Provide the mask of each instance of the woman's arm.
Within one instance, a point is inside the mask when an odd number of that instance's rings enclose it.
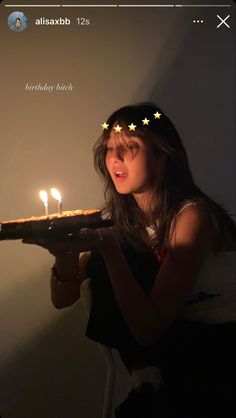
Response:
[[[76,302],[80,297],[80,286],[83,281],[87,278],[86,271],[86,265],[88,260],[90,256],[90,252],[86,252],[81,254],[80,258],[78,260],[78,255],[73,254],[69,254],[58,257],[55,258],[55,262],[51,277],[50,285],[51,289],[51,300],[54,306],[59,309],[70,306]]]
[[[145,346],[156,342],[159,337],[166,331],[178,316],[178,314],[184,303],[187,296],[193,287],[198,276],[203,260],[212,247],[213,236],[212,225],[210,220],[203,208],[190,206],[185,208],[178,217],[171,241],[171,247],[164,259],[156,277],[152,291],[150,295],[146,295],[135,279],[116,240],[104,230],[104,242],[99,250],[103,257],[107,268],[116,299],[122,315],[126,321],[131,332],[138,343]]]
[[[90,254],[90,250],[97,247],[100,242],[99,236],[96,232],[92,231],[93,235],[93,240],[87,240],[84,243],[84,239],[80,238],[80,232],[78,232],[78,237],[74,235],[73,239],[64,239],[56,241],[52,240],[34,239],[36,240],[28,239],[23,239],[22,243],[37,245],[49,251],[49,253],[55,257],[55,262],[52,271],[50,284],[51,288],[51,300],[54,306],[59,309],[69,306],[76,302],[80,297],[80,284],[87,278],[86,273],[86,265]],[[81,251],[82,254],[80,258]]]

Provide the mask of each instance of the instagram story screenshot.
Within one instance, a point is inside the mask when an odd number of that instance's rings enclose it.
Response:
[[[182,2],[129,0],[118,2],[103,0],[65,1],[46,4],[43,0],[25,3],[0,1],[0,91],[1,105],[0,128],[0,324],[2,341],[0,351],[0,418],[144,418],[236,418],[235,390],[236,308],[236,142],[236,95],[236,3],[232,0],[186,0]]]

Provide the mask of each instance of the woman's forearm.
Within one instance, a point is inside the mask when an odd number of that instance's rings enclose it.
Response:
[[[76,254],[68,254],[56,257],[55,256],[55,261],[54,266],[56,270],[58,275],[61,279],[63,281],[70,281],[76,278],[77,273],[78,275],[79,265],[79,255],[78,253]]]
[[[51,300],[53,305],[58,309],[64,308],[70,306],[76,302],[80,297],[80,284],[79,280],[67,281],[59,281],[53,276],[51,276],[50,284],[51,290]]]
[[[89,257],[90,253],[83,253],[79,260],[79,254],[75,255],[59,257],[56,257],[54,267],[52,271],[50,286],[51,286],[51,300],[54,306],[59,309],[64,308],[70,306],[76,302],[80,297],[80,286],[82,282],[86,277],[86,264]]]
[[[113,237],[104,235],[104,242],[99,251],[103,257],[107,268],[108,273],[118,306],[119,306],[121,313],[127,324],[133,336],[140,345],[147,345],[155,341],[160,336],[157,334],[161,333],[160,326],[160,316],[157,308],[153,303],[151,299],[143,290],[137,282],[125,258],[117,241]]]

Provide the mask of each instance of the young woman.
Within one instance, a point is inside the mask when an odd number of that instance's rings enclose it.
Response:
[[[148,414],[153,417],[200,418],[207,417],[236,418],[235,389],[236,309],[236,281],[235,272],[236,228],[235,223],[223,208],[203,193],[195,183],[189,167],[187,155],[180,138],[173,124],[163,112],[151,102],[124,107],[113,113],[103,125],[103,133],[94,147],[95,166],[105,182],[105,213],[114,220],[115,227],[81,231],[76,242],[51,244],[44,242],[38,242],[56,256],[51,282],[52,300],[57,308],[68,306],[78,300],[81,281],[89,275],[94,283],[94,299],[98,302],[95,309],[105,305],[104,300],[111,298],[116,309],[112,312],[117,330],[111,338],[111,345],[116,346],[129,371],[135,377],[136,370],[140,370],[140,382],[150,382],[157,389],[163,378],[163,383]],[[96,316],[92,314],[88,329],[88,336],[108,343],[112,322],[100,339],[103,329],[96,326]],[[130,413],[127,401],[117,412],[118,417],[140,417],[137,409]],[[99,282],[101,275],[106,278],[104,288],[101,280],[101,287],[107,295],[99,305]],[[89,252],[80,258],[80,269],[78,269],[78,254],[92,250],[92,257]],[[168,401],[162,409],[160,405],[164,396]],[[139,398],[133,396],[134,404]],[[127,257],[130,247],[133,252]],[[167,408],[171,401],[172,409]]]

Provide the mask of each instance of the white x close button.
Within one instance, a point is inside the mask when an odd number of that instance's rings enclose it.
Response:
[[[225,21],[231,16],[229,15],[224,18],[220,17],[222,16],[217,15],[217,17],[220,21],[219,25],[218,23],[217,30],[220,26],[224,25],[228,28],[230,28],[230,25]]]

